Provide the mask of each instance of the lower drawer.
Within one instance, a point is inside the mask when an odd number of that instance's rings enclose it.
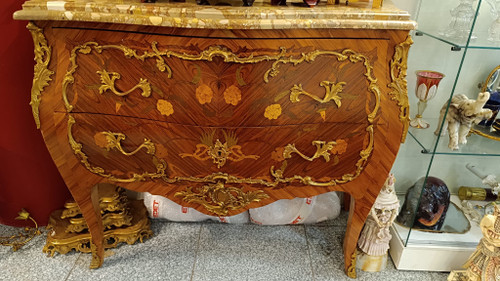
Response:
[[[137,118],[90,114],[71,114],[69,118],[68,135],[71,146],[82,164],[90,171],[116,182],[128,182],[148,180],[162,180],[168,183],[187,182],[213,182],[214,177],[224,175],[243,183],[277,188],[288,184],[299,185],[334,185],[352,180],[360,173],[371,153],[373,146],[373,128],[370,124],[350,123],[328,123],[293,125],[270,127],[205,127],[180,125]]]

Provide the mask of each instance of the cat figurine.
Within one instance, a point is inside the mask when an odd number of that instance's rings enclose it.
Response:
[[[490,92],[480,92],[476,100],[470,99],[466,96],[462,94],[453,96],[444,123],[443,122],[444,115],[445,115],[448,102],[444,104],[440,112],[439,124],[435,134],[439,134],[440,128],[439,126],[443,123],[443,127],[441,131],[441,135],[444,136],[447,130],[449,135],[449,142],[448,147],[452,150],[458,150],[459,148],[458,144],[466,144],[467,142],[466,136],[467,136],[471,128],[473,122],[477,123],[492,116],[492,111],[489,109],[484,109],[483,107],[490,97]]]

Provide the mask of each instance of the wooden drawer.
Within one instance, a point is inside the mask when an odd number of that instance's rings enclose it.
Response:
[[[334,185],[354,180],[364,167],[373,147],[373,126],[365,124],[349,124],[341,125],[332,123],[248,128],[187,126],[147,120],[139,118],[96,115],[91,114],[71,114],[68,134],[70,143],[79,160],[89,171],[117,182],[126,182],[158,180],[167,183],[213,182],[216,175],[230,175],[236,182],[252,184],[256,187],[266,187],[283,188],[286,184],[301,185]]]
[[[308,124],[324,122],[347,123],[366,123],[367,115],[375,113],[380,101],[380,88],[375,73],[387,75],[387,64],[379,63],[386,61],[388,43],[384,40],[328,39],[317,40],[290,38],[284,39],[224,39],[163,36],[146,34],[140,37],[116,32],[101,31],[96,33],[95,42],[81,39],[76,34],[69,60],[63,91],[68,111],[135,117],[178,124],[204,126],[238,126],[259,127],[289,124]]]

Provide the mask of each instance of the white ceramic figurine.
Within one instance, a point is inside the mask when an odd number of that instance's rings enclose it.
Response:
[[[495,209],[492,215],[486,214],[481,221],[480,225],[483,235],[474,253],[469,258],[464,266],[467,270],[456,270],[451,272],[448,278],[449,281],[496,281],[500,280],[500,209],[495,204]]]
[[[364,271],[373,272],[377,272],[385,269],[387,261],[387,252],[389,248],[389,243],[392,237],[390,233],[390,227],[396,217],[399,207],[399,201],[395,192],[394,187],[395,179],[393,174],[390,174],[380,192],[368,216],[358,242],[358,246],[357,267]]]
[[[484,109],[483,107],[490,97],[490,93],[488,92],[479,93],[477,100],[473,100],[462,94],[453,96],[441,132],[442,137],[448,130],[449,138],[449,142],[448,147],[453,150],[458,150],[459,148],[458,144],[466,144],[467,142],[466,138],[471,128],[473,122],[478,123],[484,119],[489,119],[492,115],[492,111],[489,109]],[[440,119],[438,124],[443,123],[443,118],[446,112],[448,101],[443,106],[440,112]],[[440,130],[439,125],[434,134],[438,135]]]

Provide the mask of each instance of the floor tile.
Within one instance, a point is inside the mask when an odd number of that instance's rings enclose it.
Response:
[[[199,253],[198,253],[194,272],[193,280],[281,280],[311,280],[312,272],[305,234],[304,226],[263,226],[247,224],[241,225],[207,224],[202,227]]]
[[[60,255],[56,254],[53,258],[48,257],[42,250],[45,244],[46,237],[47,233],[44,228],[41,228],[42,234],[35,237],[20,249],[14,252],[11,247],[4,246],[0,246],[0,280],[19,281],[33,280],[50,281],[64,280],[72,269],[80,253],[73,252],[65,255]],[[0,236],[8,236],[18,234],[23,228],[16,228],[0,225]]]
[[[199,237],[201,225],[192,223],[176,223],[156,220],[152,223],[153,237],[144,241],[144,243],[137,243],[132,246],[125,244],[111,250],[112,255],[105,258],[102,268],[91,270],[89,268],[91,258],[90,254],[83,254],[76,263],[75,267],[69,276],[68,280],[102,280],[111,281],[115,280],[119,281],[128,280],[172,280],[179,281],[191,279],[193,265]]]
[[[155,234],[152,238],[132,246],[123,244],[107,253],[111,255],[106,257],[102,268],[95,270],[89,270],[90,254],[70,253],[49,258],[41,252],[45,242],[46,233],[37,237],[15,253],[8,247],[0,247],[0,280],[24,281],[39,280],[61,281],[68,280],[107,280],[171,280],[175,281],[236,280],[265,281],[282,280],[313,280],[317,281],[330,280],[352,280],[345,275],[342,248],[347,212],[342,212],[339,218],[316,225],[272,226],[262,226],[249,224],[233,225],[209,222],[197,223],[176,223],[153,219],[152,228]],[[387,270],[377,273],[369,273],[357,270],[359,281],[378,280],[395,280],[399,281],[412,280],[424,281],[446,280],[448,273],[403,271],[397,271],[389,258]],[[0,225],[0,237],[17,233],[20,229]]]
[[[314,278],[315,281],[332,280],[348,280],[353,281],[344,272],[344,266],[342,248],[343,240],[345,232],[345,227],[337,226],[306,226],[306,232],[309,248],[311,255]],[[366,272],[357,269],[357,280],[362,281],[383,280],[412,281],[416,280],[423,281],[435,281],[447,279],[448,273],[429,272],[417,271],[402,271],[396,270],[389,256],[387,267],[384,271],[374,273]]]

